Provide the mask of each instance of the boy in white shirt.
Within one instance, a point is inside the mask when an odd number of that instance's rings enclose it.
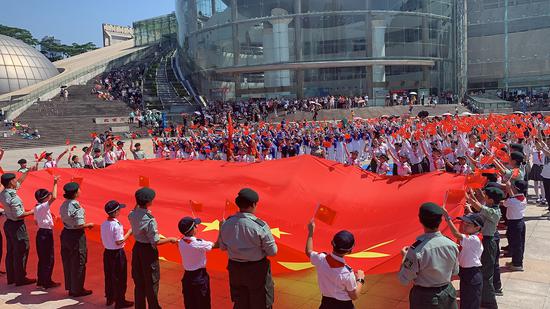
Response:
[[[116,219],[120,214],[120,209],[125,208],[125,205],[111,199],[105,206],[105,211],[108,216],[107,220],[102,223],[101,228],[101,237],[103,245],[105,248],[103,256],[105,283],[105,287],[106,305],[109,306],[115,303],[115,308],[125,308],[132,307],[134,303],[125,299],[125,295],[127,286],[127,261],[124,246],[125,242],[132,233],[131,228],[124,236],[124,229],[121,223]]]
[[[324,253],[320,253],[313,251],[313,236],[315,228],[315,223],[312,219],[308,225],[308,237],[306,243],[305,253],[316,268],[318,277],[318,282],[322,297],[320,309],[351,309],[355,308],[352,300],[358,300],[361,290],[365,282],[365,275],[363,271],[359,269],[355,275],[353,271],[345,262],[344,256],[351,253],[354,245],[354,236],[349,232],[344,230],[337,233],[333,238],[332,242],[333,250],[331,254]]]
[[[215,243],[196,238],[197,230],[198,226],[201,222],[200,218],[183,217],[178,224],[178,229],[183,235],[178,244],[182,260],[182,264],[185,271],[182,280],[182,291],[184,299],[184,305],[186,309],[210,309],[211,305],[209,276],[206,270],[206,252],[219,247],[218,242]]]
[[[526,229],[524,219],[525,210],[527,205],[527,200],[526,196],[528,185],[524,180],[515,180],[512,185],[509,181],[506,184],[506,190],[509,197],[502,204],[506,207],[507,229],[506,235],[509,243],[508,250],[512,257],[512,261],[505,264],[507,268],[513,271],[523,271],[523,259],[525,244],[525,239]]]
[[[481,296],[483,280],[483,275],[481,269],[481,257],[483,250],[483,246],[480,237],[480,232],[484,223],[480,213],[470,213],[464,216],[457,218],[463,222],[461,226],[462,234],[457,228],[452,221],[445,208],[443,208],[447,224],[453,234],[458,240],[461,247],[459,257],[460,297],[460,309],[479,309],[481,305]]]
[[[46,289],[60,286],[60,283],[52,281],[52,276],[54,264],[54,250],[53,229],[54,223],[50,208],[57,197],[57,187],[59,176],[55,176],[52,193],[45,189],[38,189],[35,193],[35,197],[37,201],[34,211],[34,218],[38,228],[36,239],[36,245],[38,258],[37,279],[37,285]]]

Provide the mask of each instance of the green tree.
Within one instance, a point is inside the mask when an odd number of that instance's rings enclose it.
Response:
[[[39,41],[33,37],[29,30],[19,28],[11,27],[0,24],[0,34],[15,38],[20,40],[31,46],[37,46],[39,43]]]
[[[75,43],[68,45],[63,44],[52,36],[45,36],[40,42],[41,52],[52,61],[56,61],[65,58],[74,56],[93,50],[97,49],[97,47],[94,43],[90,42],[83,44],[79,44]]]

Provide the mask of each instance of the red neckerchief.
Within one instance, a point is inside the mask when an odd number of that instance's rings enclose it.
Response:
[[[193,241],[187,238],[182,238],[182,239],[185,243],[189,244]]]
[[[329,254],[327,254],[325,258],[327,263],[328,264],[330,268],[341,268],[345,266],[346,266],[345,263],[342,262],[337,260]]]
[[[524,201],[525,200],[525,196],[523,194],[519,194],[515,196],[514,197],[514,198],[520,201]]]

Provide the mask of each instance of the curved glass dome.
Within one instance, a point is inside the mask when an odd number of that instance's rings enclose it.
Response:
[[[21,41],[4,35],[0,35],[0,94],[8,93],[34,84],[52,77],[59,73],[56,67],[43,55],[33,47],[28,45]]]

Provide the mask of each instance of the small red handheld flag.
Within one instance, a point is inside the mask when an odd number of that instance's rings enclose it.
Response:
[[[473,189],[480,189],[484,187],[487,181],[487,179],[480,174],[472,174],[466,176],[465,183],[466,186]]]
[[[149,187],[149,178],[145,176],[139,176],[139,186],[142,187]]]
[[[231,213],[238,212],[239,210],[238,206],[232,201],[231,201],[228,199],[226,199],[225,205],[225,209],[224,209],[226,213]]]
[[[446,200],[445,205],[452,205],[460,203],[464,200],[465,196],[465,190],[458,190],[450,189],[452,190],[448,190]]]
[[[329,225],[332,225],[335,219],[336,215],[336,211],[324,205],[320,204],[317,209],[315,213],[314,218]]]
[[[80,186],[82,186],[83,181],[83,177],[72,177],[71,182],[75,182],[76,183]]]
[[[189,201],[192,211],[197,212],[201,212],[203,209],[203,204],[196,201],[192,200]]]
[[[0,167],[0,174],[4,174],[5,173],[3,169]]]
[[[66,139],[66,142],[65,143],[67,146],[70,145],[70,139]]]

